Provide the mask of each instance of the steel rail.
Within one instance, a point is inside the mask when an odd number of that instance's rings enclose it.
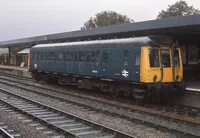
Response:
[[[68,95],[80,98],[80,97],[86,99],[86,100],[90,100],[102,103],[104,103],[115,106],[122,106],[120,107],[129,110],[137,110],[141,112],[145,112],[149,114],[162,116],[163,117],[167,117],[168,119],[169,115],[172,119],[183,121],[188,123],[192,123],[200,125],[200,120],[196,119],[197,118],[199,117],[199,112],[196,112],[196,118],[190,117],[190,112],[191,112],[193,117],[194,115],[194,111],[199,111],[200,109],[198,108],[191,107],[187,106],[182,106],[182,109],[178,109],[171,107],[165,106],[161,106],[155,105],[157,106],[152,105],[148,106],[143,104],[144,105],[129,105],[132,103],[121,103],[117,101],[115,102],[111,102],[114,101],[110,99],[108,100],[104,100],[97,98],[92,97],[92,98],[86,96],[80,95],[78,95],[74,93],[65,92],[54,90],[48,88],[44,88],[39,86],[29,84],[21,82],[20,82],[21,84],[26,85],[33,87],[33,86],[40,89],[44,89],[49,91],[53,91],[55,93],[61,93],[65,95]],[[0,80],[0,83],[2,83],[6,85],[8,85],[29,91],[46,96],[60,100],[66,102],[70,102],[74,104],[80,105],[84,105],[73,101],[70,101],[56,95],[52,95],[48,93],[45,93],[37,91],[27,88],[10,84],[6,83],[5,83]],[[187,110],[185,113],[185,115],[183,111],[187,108]],[[175,113],[177,114],[177,117],[172,114]],[[184,115],[186,116],[179,115],[179,113]],[[152,111],[149,109],[153,108]],[[162,112],[165,111],[165,113]],[[9,78],[8,80],[10,81]],[[17,83],[19,83],[18,81]],[[188,111],[189,109],[190,111]]]
[[[165,126],[158,124],[152,124],[152,122],[150,122],[138,119],[133,117],[134,118],[129,118],[128,116],[120,115],[116,113],[112,113],[113,115],[120,116],[122,118],[130,119],[131,120],[135,121],[139,121],[147,125],[152,127],[153,126],[156,128],[168,130],[173,131],[177,133],[178,131],[178,133],[187,134],[192,136],[196,136],[195,134],[191,134],[186,132],[182,130],[171,128],[169,128]],[[65,99],[51,95],[44,93],[39,92],[32,90],[22,87],[21,87],[22,89],[34,92],[35,93],[40,94],[46,96],[52,97],[52,98],[61,100],[62,101],[66,101],[66,99]],[[84,106],[81,104],[79,104],[72,101],[69,102],[76,104],[77,105]],[[108,111],[102,111],[100,112],[111,113]],[[165,117],[171,120],[173,118],[167,117]],[[14,85],[13,85],[15,87],[19,87]],[[44,89],[43,87],[42,89]],[[93,98],[92,100],[94,100]],[[155,112],[154,114],[156,114]],[[175,119],[174,121],[176,121]]]
[[[50,127],[53,128],[66,135],[72,137],[82,138],[82,135],[87,135],[88,132],[89,136],[91,132],[91,134],[94,132],[101,136],[97,136],[95,137],[102,138],[100,137],[110,138],[114,137],[119,138],[134,138],[134,136],[129,135],[114,129],[104,126],[101,125],[91,121],[77,116],[60,110],[49,106],[47,105],[33,100],[19,95],[17,94],[11,93],[5,90],[1,89],[1,93],[3,93],[7,95],[9,95],[9,99],[7,100],[0,98],[1,101],[13,107],[13,108],[17,108],[17,110],[22,112],[38,120],[39,120]],[[21,103],[25,102],[28,103],[29,106],[34,107],[32,106],[37,106],[39,111],[39,109],[44,111],[47,110],[52,113],[50,115],[57,114],[58,114],[57,118],[68,118],[67,120],[62,120],[65,121],[69,120],[74,120],[74,122],[80,122],[73,125],[79,124],[83,124],[83,126],[88,126],[93,129],[85,132],[79,133],[78,134],[70,132],[69,130],[65,129],[61,126],[59,124],[55,124],[52,122],[46,120],[51,120],[51,118],[43,118],[40,116],[39,116],[32,114],[26,110],[24,110],[25,106],[23,105],[19,105],[22,106],[24,107],[24,109],[16,105],[20,102]],[[11,100],[11,97],[16,97],[16,101],[9,101],[10,98]],[[70,130],[75,130],[75,128],[71,128]],[[67,126],[67,124],[64,124],[64,126]],[[45,117],[49,117],[50,116],[48,115]],[[92,130],[96,130],[97,131],[92,131]],[[72,125],[74,124],[70,124],[68,125]],[[37,110],[37,107],[36,109],[33,110]],[[37,115],[39,113],[38,111]]]
[[[14,138],[12,135],[2,128],[0,126],[0,138],[2,136],[4,138]]]

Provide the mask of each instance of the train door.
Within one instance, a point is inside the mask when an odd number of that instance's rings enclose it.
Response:
[[[132,59],[133,55],[132,57],[133,51],[131,49],[125,48],[121,50],[122,56],[121,55],[122,60],[122,65],[120,69],[120,73],[121,79],[128,80],[133,77],[132,65],[133,67]]]
[[[107,48],[106,50],[102,50],[102,56],[101,60],[102,58],[101,63],[101,76],[106,77],[108,77],[109,73],[109,54]]]
[[[51,51],[49,51],[49,55],[48,60],[49,60],[47,65],[48,71],[53,72],[55,72],[54,67],[55,67],[54,64],[55,56],[55,52]]]
[[[134,53],[131,53],[132,59],[133,59],[131,63],[134,65],[132,65],[133,67],[132,69],[133,73],[133,81],[137,81],[136,82],[140,81],[140,68],[141,54],[141,47],[135,47],[134,50],[131,51]]]
[[[113,51],[111,51],[109,56],[111,57],[110,66],[110,71],[109,69],[110,73],[109,72],[110,76],[111,77],[117,79],[122,79],[122,73],[121,73],[124,68],[123,65],[123,50],[122,48],[118,48],[116,47],[111,50]]]
[[[70,55],[69,68],[69,72],[73,74],[75,72],[74,67],[73,63],[74,64],[73,60],[74,62],[74,51],[70,51]]]
[[[91,59],[90,61],[91,65],[91,72],[93,76],[100,76],[101,74],[100,58],[100,51],[96,50],[92,50],[91,53],[91,57],[90,55]]]
[[[182,61],[181,56],[181,52],[180,48],[176,48],[174,49],[173,50],[173,68],[172,73],[173,71],[172,75],[173,73],[173,80],[176,81],[182,81],[183,75],[182,77],[183,72]]]
[[[124,77],[126,79],[138,82],[139,80],[140,82],[140,58],[141,56],[140,52],[141,52],[140,48],[130,48],[128,49],[124,49],[123,54],[124,55],[123,62],[123,67],[124,67],[121,73],[122,77]]]
[[[145,80],[145,82],[158,82],[162,80],[163,78],[162,72],[163,72],[162,68],[160,66],[160,49],[156,47],[148,47],[150,48],[143,47],[141,53],[143,58],[141,58],[142,62],[141,61],[142,65],[142,70],[140,71],[142,71],[141,75],[142,73],[141,81]],[[148,58],[145,58],[145,55],[148,55]]]
[[[173,73],[171,60],[170,56],[171,58],[171,52],[170,48],[161,48],[160,51],[161,64],[162,68],[161,68],[163,71],[163,76],[160,77],[162,77],[162,81],[165,82],[172,82],[173,80]]]

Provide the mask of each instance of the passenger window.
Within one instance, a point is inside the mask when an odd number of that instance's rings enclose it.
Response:
[[[128,50],[124,50],[124,60],[123,64],[126,65],[128,65],[128,58],[129,54],[128,56]]]
[[[98,51],[96,51],[96,63],[99,63],[100,57],[100,52]]]
[[[102,63],[107,64],[108,62],[108,54],[105,52],[104,51],[102,58]]]
[[[45,52],[43,52],[43,60],[47,60],[47,53]]]
[[[41,52],[41,56],[40,57],[42,61],[44,58],[43,54],[45,53]]]
[[[32,53],[32,59],[35,60],[35,53]]]
[[[140,65],[140,53],[138,52],[136,52],[135,59],[135,65]]]
[[[159,62],[159,58],[158,49],[149,49],[149,53],[150,63],[150,67],[160,67]]]
[[[71,55],[70,52],[67,52],[67,61],[71,62],[70,61],[71,59]]]
[[[161,49],[160,52],[161,59],[162,65],[162,67],[171,67],[170,56],[170,54],[169,49]]]
[[[82,57],[82,62],[85,62],[86,56],[86,52],[82,52],[82,56],[81,59]]]
[[[90,52],[87,52],[86,57],[86,62],[90,62]]]
[[[82,53],[83,52],[79,51],[79,62],[82,62]]]
[[[178,49],[175,49],[173,52],[174,57],[173,60],[174,64],[174,68],[180,68],[180,62]]]
[[[65,60],[64,59],[64,52],[59,52],[58,56],[58,60],[61,61]]]
[[[74,61],[77,62],[78,62],[78,52],[74,52]]]
[[[34,55],[35,54],[31,53],[31,59],[34,60]]]
[[[39,52],[37,52],[36,55],[36,60],[39,60]]]
[[[73,62],[74,60],[73,59],[74,53],[75,52],[71,51],[70,61]]]
[[[49,60],[54,60],[54,53],[52,52],[50,52],[49,56]]]
[[[95,55],[95,51],[92,51],[92,55],[91,60],[93,62],[95,62],[95,58],[96,60]]]
[[[36,53],[33,54],[33,59],[36,60]]]

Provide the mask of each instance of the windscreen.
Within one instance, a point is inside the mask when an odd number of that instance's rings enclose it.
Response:
[[[150,67],[160,67],[159,62],[159,56],[158,49],[152,49],[154,48],[150,49],[149,50],[149,55],[150,63]]]
[[[169,49],[161,49],[160,52],[161,59],[162,67],[167,68],[167,67],[171,67],[170,57],[170,53]]]
[[[179,53],[178,49],[174,49],[176,50],[173,50],[173,54],[174,56],[173,60],[174,64],[174,68],[180,68],[180,64]]]

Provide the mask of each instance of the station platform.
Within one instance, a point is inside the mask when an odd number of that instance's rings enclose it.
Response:
[[[30,77],[31,79],[31,75],[28,71],[28,68],[26,67],[12,66],[4,65],[0,65],[0,72],[4,72],[8,74],[19,75],[19,76]]]
[[[12,66],[4,65],[0,65],[0,72],[3,72],[15,75],[19,75],[27,77],[31,77],[31,75],[28,71],[28,68],[26,67]],[[191,80],[185,80],[186,84],[186,90],[193,91],[199,91],[200,93],[200,81],[197,81],[193,79]]]
[[[28,68],[26,67],[14,66],[0,65],[0,68],[3,69],[9,69],[7,70],[12,69],[17,70],[28,71]]]
[[[191,81],[186,81],[186,90],[193,91],[199,91],[200,93],[200,81],[190,80]]]

